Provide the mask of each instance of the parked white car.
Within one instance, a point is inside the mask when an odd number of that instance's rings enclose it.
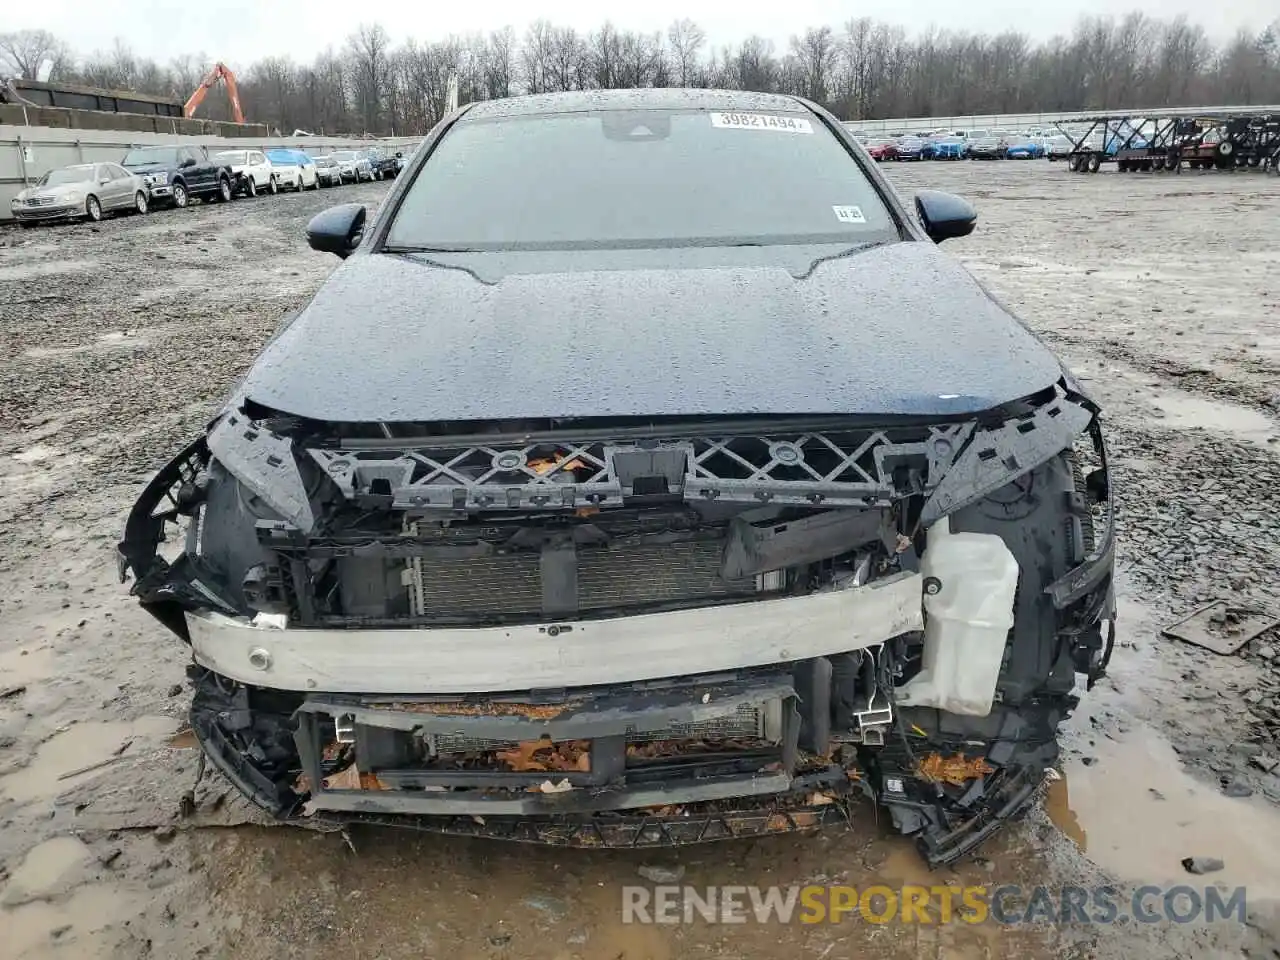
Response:
[[[342,170],[337,161],[328,155],[322,155],[314,158],[318,178],[322,186],[337,186],[342,184]]]
[[[335,152],[331,154],[332,159],[338,163],[342,180],[349,180],[357,183],[361,181],[374,179],[371,162],[367,154],[362,151],[345,150]]]
[[[213,155],[215,160],[230,165],[234,177],[233,189],[248,196],[256,196],[259,190],[274,194],[278,189],[278,182],[272,165],[268,160],[264,152],[256,150],[226,150]]]
[[[290,188],[299,191],[306,189],[319,189],[319,181],[314,161],[311,157],[301,151],[281,148],[267,150],[266,155],[281,189]]]

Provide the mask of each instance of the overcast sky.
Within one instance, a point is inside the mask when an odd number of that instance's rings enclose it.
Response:
[[[1086,14],[1121,15],[1134,9],[1165,18],[1184,13],[1217,40],[1227,37],[1243,26],[1255,32],[1280,15],[1280,0],[1233,0],[1211,3],[1198,0],[914,0],[779,0],[746,4],[727,0],[648,0],[607,4],[582,0],[474,0],[467,2],[394,0],[378,4],[337,0],[160,0],[118,7],[128,15],[103,15],[106,6],[87,0],[42,0],[27,2],[1,0],[0,29],[45,28],[63,38],[80,54],[110,47],[116,29],[135,52],[164,61],[179,53],[201,53],[239,67],[266,55],[287,55],[304,63],[328,46],[339,47],[361,19],[383,23],[396,42],[411,37],[421,41],[439,39],[449,34],[485,31],[510,25],[520,34],[532,19],[542,17],[586,32],[607,18],[620,28],[652,32],[685,15],[700,23],[712,44],[736,43],[753,33],[769,38],[783,51],[790,36],[809,26],[840,24],[862,14],[901,25],[914,32],[932,24],[945,29],[992,32],[1014,27],[1039,39],[1070,30],[1079,17]]]

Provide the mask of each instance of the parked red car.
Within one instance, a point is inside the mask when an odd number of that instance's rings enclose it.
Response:
[[[865,147],[872,158],[878,162],[897,159],[897,142],[890,138],[872,138],[865,143]]]

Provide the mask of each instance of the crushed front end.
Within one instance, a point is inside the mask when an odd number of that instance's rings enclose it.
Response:
[[[128,519],[120,563],[142,604],[193,648],[191,724],[210,760],[249,797],[278,816],[370,821],[550,843],[631,847],[800,830],[843,818],[860,793],[885,806],[932,864],[959,858],[1025,805],[1057,756],[1056,730],[1074,704],[1076,674],[1099,678],[1110,653],[1113,620],[1111,495],[1097,410],[1066,383],[997,410],[943,422],[839,417],[432,424],[346,424],[306,421],[238,400],[151,482]]]

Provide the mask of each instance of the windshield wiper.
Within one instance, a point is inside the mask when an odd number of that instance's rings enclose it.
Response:
[[[379,252],[395,254],[428,254],[451,253],[478,253],[483,251],[473,248],[454,246],[399,245],[384,245]]]

